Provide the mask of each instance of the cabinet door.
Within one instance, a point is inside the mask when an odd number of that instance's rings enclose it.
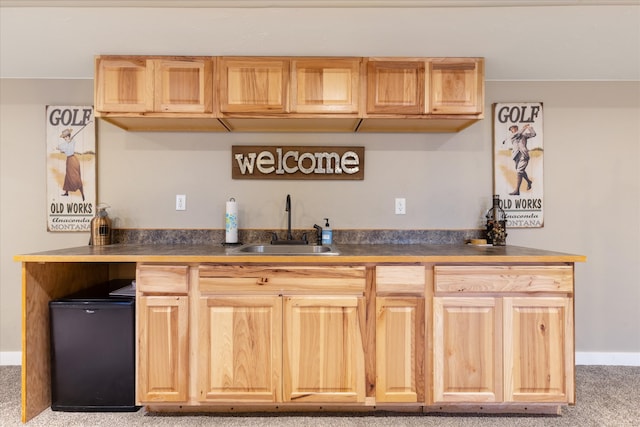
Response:
[[[220,107],[222,113],[284,113],[288,111],[289,60],[281,58],[257,58],[223,57],[219,59]]]
[[[296,113],[357,113],[359,105],[360,68],[361,60],[357,58],[348,59],[326,58],[318,58],[314,59],[292,59],[291,64],[292,71],[291,78],[291,112]]]
[[[201,298],[199,303],[198,348],[197,355],[198,363],[197,384],[199,401],[239,401],[272,402],[281,400],[281,352],[282,298],[278,296],[230,297],[209,296]]]
[[[161,59],[155,60],[155,85],[154,108],[156,112],[172,112],[205,113],[212,112],[213,104],[213,89],[212,85],[213,73],[213,60],[209,58],[182,58],[180,59]]]
[[[97,112],[148,112],[153,110],[153,63],[144,58],[128,57],[97,57],[96,62],[95,95]]]
[[[188,397],[188,296],[139,296],[137,309],[138,327],[137,399],[138,403],[169,402],[179,402],[186,401]]]
[[[433,302],[434,308],[434,354],[433,397],[435,403],[454,402],[502,402],[502,337],[501,300],[497,298],[481,297],[435,297]]]
[[[550,402],[575,403],[574,391],[573,308],[571,297],[510,297],[504,299],[505,320],[504,324],[505,401],[518,402]]]
[[[367,114],[405,114],[416,115],[425,113],[424,101],[425,83],[425,61],[379,60],[370,59],[367,64]]]
[[[284,401],[307,402],[364,402],[365,392],[364,347],[361,331],[364,327],[365,306],[363,297],[352,296],[336,297],[304,297],[293,296],[284,298],[284,321],[283,325],[284,361],[284,382],[283,387]]]
[[[474,58],[443,58],[429,60],[430,95],[428,111],[432,114],[481,114],[484,109],[484,81],[483,60]]]
[[[383,402],[424,402],[424,350],[424,297],[377,297],[376,302],[376,401]]]

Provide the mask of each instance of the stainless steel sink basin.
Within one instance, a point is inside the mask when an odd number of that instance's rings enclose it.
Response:
[[[329,245],[294,245],[280,244],[276,245],[266,244],[249,244],[227,250],[227,254],[244,255],[276,255],[293,256],[326,255],[337,255],[340,253],[335,246]]]

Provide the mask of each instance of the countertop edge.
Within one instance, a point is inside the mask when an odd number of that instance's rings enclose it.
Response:
[[[469,245],[426,245],[422,244],[390,245],[359,245],[338,245],[341,251],[340,255],[319,256],[315,255],[308,256],[302,255],[291,256],[275,255],[248,255],[226,254],[223,248],[218,246],[184,245],[129,245],[89,246],[15,255],[13,259],[18,262],[97,262],[153,262],[214,263],[244,263],[248,264],[269,263],[275,264],[292,263],[334,264],[357,263],[361,264],[372,263],[454,263],[477,262],[520,262],[524,263],[539,262],[586,262],[587,256],[514,246],[494,247],[473,247]]]

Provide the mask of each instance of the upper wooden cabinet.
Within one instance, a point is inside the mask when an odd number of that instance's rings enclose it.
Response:
[[[95,62],[95,95],[96,115],[127,130],[171,130],[269,132],[456,132],[484,118],[484,60],[480,58],[414,58],[396,57],[374,58],[348,57],[172,57],[147,56],[97,56]]]
[[[425,97],[425,60],[399,60],[369,59],[367,66],[367,114],[403,114],[416,115],[426,113],[424,101]]]
[[[291,62],[291,111],[295,113],[336,113],[355,114],[359,112],[359,93],[361,66],[361,58],[294,58]]]
[[[360,121],[359,117],[361,58],[287,57],[220,57],[219,62],[219,90],[221,121],[232,131],[333,131],[351,132],[355,131]]]
[[[162,57],[118,56],[98,56],[95,60],[95,100],[96,116],[128,130],[226,130],[217,119],[214,113],[214,100],[213,79],[215,59],[210,57]]]
[[[367,90],[366,115],[358,129],[359,132],[436,132],[459,131],[483,118],[484,108],[484,62],[482,58],[368,58],[366,68],[366,84]]]
[[[287,58],[223,57],[219,59],[220,71],[219,75],[220,113],[288,113],[288,94],[289,66],[290,62]]]
[[[435,115],[457,114],[479,115],[483,113],[484,93],[484,67],[483,60],[476,58],[435,58],[428,61],[430,80],[428,112]]]
[[[153,110],[153,65],[146,59],[139,57],[96,57],[95,62],[95,104],[96,112],[147,112]]]
[[[193,58],[189,59],[162,59],[154,60],[154,111],[167,112],[208,113],[213,112],[213,88],[212,84],[213,72],[213,61],[209,58]]]

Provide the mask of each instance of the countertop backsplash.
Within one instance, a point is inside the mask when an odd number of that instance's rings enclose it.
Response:
[[[333,244],[462,244],[472,239],[485,238],[485,229],[433,230],[405,230],[383,229],[368,230],[354,229],[333,229]],[[113,243],[122,244],[224,244],[225,238],[225,229],[113,229]],[[239,243],[262,243],[271,241],[272,233],[276,232],[281,240],[286,234],[286,230],[240,229],[238,233]],[[292,232],[294,239],[301,239],[303,233],[307,233],[308,241],[312,244],[316,242],[315,229],[306,230],[298,229]]]

